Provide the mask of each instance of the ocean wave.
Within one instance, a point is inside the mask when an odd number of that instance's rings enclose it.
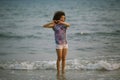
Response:
[[[106,61],[102,60],[94,62],[95,61],[83,60],[75,59],[73,60],[67,60],[66,69],[69,70],[109,70],[107,71],[113,70],[120,69],[120,63],[113,63]],[[1,63],[0,64],[0,69],[4,69],[17,70],[55,70],[56,68],[56,61],[37,61],[33,62],[25,61],[21,62],[15,61],[16,62]]]
[[[68,65],[68,69],[75,69],[80,70],[78,69],[83,70],[115,70],[120,68],[120,63],[112,63],[102,60],[95,62],[85,61],[87,60],[80,61],[76,59],[77,60],[69,61],[71,62],[69,67]],[[72,64],[71,65],[71,63],[72,63]]]
[[[19,39],[32,38],[42,38],[40,36],[30,35],[18,35],[11,33],[0,33],[0,38],[7,38],[11,39],[9,38]]]
[[[84,36],[97,35],[99,35],[109,36],[114,35],[120,35],[120,30],[114,30],[116,31],[106,32],[78,32],[74,34],[78,36],[80,36],[78,35]]]

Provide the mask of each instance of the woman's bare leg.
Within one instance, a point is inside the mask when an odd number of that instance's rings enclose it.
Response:
[[[65,47],[62,51],[62,73],[66,72],[65,71],[66,59],[68,49],[66,48]]]
[[[56,66],[57,64],[57,72],[59,76],[60,73],[60,63],[62,59],[62,49],[56,49],[57,55],[57,61]]]

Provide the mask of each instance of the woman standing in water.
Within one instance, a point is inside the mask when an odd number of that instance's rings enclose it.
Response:
[[[53,17],[53,20],[50,22],[44,25],[43,26],[43,27],[48,28],[52,28],[54,30],[55,38],[56,45],[57,59],[56,66],[57,64],[57,72],[59,75],[60,71],[60,64],[62,60],[62,65],[61,63],[62,67],[62,73],[66,72],[65,71],[66,57],[68,49],[68,44],[66,38],[66,32],[67,28],[71,25],[69,23],[65,22],[66,16],[65,18],[65,13],[62,11],[59,11],[55,12],[55,13]]]

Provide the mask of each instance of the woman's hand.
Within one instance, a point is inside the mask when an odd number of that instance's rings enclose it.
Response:
[[[57,24],[59,23],[59,20],[53,20],[54,23]]]

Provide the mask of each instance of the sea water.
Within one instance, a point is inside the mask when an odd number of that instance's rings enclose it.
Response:
[[[119,6],[120,2],[119,0],[55,0],[57,1],[49,0],[0,0],[0,68],[3,69],[14,69],[41,70],[52,69],[52,70],[56,69],[56,55],[55,48],[54,33],[52,29],[47,29],[42,27],[42,25],[50,21],[51,21],[55,11],[61,10],[65,12],[66,14],[66,22],[70,23],[71,25],[69,29],[68,27],[67,34],[67,38],[69,46],[67,58],[67,62],[66,69],[69,70],[103,70],[113,70],[120,69],[120,4]]]

